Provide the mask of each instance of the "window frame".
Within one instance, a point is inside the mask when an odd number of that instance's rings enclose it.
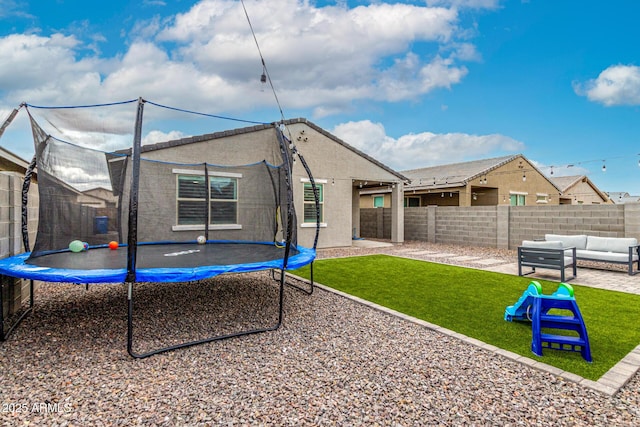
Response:
[[[384,208],[384,203],[385,199],[384,195],[374,195],[373,198],[373,207],[376,208]],[[381,204],[379,207],[376,202],[377,200],[381,200]]]
[[[523,192],[512,191],[509,193],[510,199],[510,206],[526,206],[526,197],[529,193]],[[513,202],[513,197],[515,197],[516,202],[514,205]],[[522,202],[519,201],[522,200]]]
[[[321,188],[319,192],[320,218],[320,227],[327,227],[327,223],[325,221],[325,207],[326,191],[328,180],[326,179],[314,179],[317,188]],[[303,203],[302,216],[302,221],[300,224],[300,228],[310,228],[315,227],[317,222],[315,216],[313,221],[307,221],[304,215],[304,209],[305,205],[314,204],[315,206],[315,200],[305,200],[305,189],[307,185],[311,185],[311,180],[307,178],[301,178],[302,188],[302,199]]]
[[[536,193],[536,203],[541,204],[548,204],[549,202],[549,195],[546,193]]]
[[[404,206],[405,208],[414,207],[421,207],[421,198],[417,196],[406,196],[404,199]],[[417,200],[418,203],[417,206],[411,206],[411,200]]]
[[[217,224],[211,223],[213,217],[209,210],[209,222],[208,226],[203,223],[197,224],[180,224],[179,209],[179,205],[180,201],[201,201],[206,203],[206,195],[204,199],[179,197],[180,188],[179,183],[181,177],[190,176],[205,176],[204,170],[174,169],[172,171],[175,177],[175,221],[171,231],[205,230],[206,227],[210,230],[233,230],[242,229],[242,225],[238,223],[239,208],[238,210],[240,195],[240,179],[244,176],[240,173],[224,172],[217,171],[208,173],[209,182],[205,184],[209,197],[209,204],[208,209],[211,210],[211,206],[213,202],[222,202],[235,203],[235,221],[232,223],[223,223]],[[211,197],[211,180],[216,178],[228,178],[234,180],[235,184],[234,199],[215,199]]]

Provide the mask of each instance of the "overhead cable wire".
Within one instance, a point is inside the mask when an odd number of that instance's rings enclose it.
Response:
[[[270,124],[265,122],[254,121],[229,117],[211,114],[193,111],[164,105],[152,102],[148,100],[144,100],[149,104],[159,107],[176,111],[192,114],[215,118],[227,120],[247,123],[256,124]]]
[[[29,107],[36,109],[64,109],[85,108],[102,107],[109,106],[120,105],[129,103],[138,102],[138,99],[129,100],[125,101],[109,103],[99,104],[80,105],[72,106],[40,106],[27,103],[23,104]]]
[[[283,110],[278,98],[275,88],[272,81],[267,67],[261,50],[253,27],[243,0],[241,0],[241,3],[249,26],[260,57],[263,68],[263,71],[269,83],[281,116],[281,119],[284,123],[285,119]]]

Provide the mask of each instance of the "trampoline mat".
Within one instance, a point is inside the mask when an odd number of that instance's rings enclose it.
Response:
[[[236,264],[250,264],[275,260],[284,258],[284,248],[280,248],[272,244],[250,243],[210,243],[202,245],[195,243],[168,243],[166,244],[140,244],[137,249],[136,269],[159,268],[192,268],[204,266],[216,266]],[[127,268],[127,246],[114,250],[104,247],[96,248],[76,253],[68,251],[50,254],[27,260],[27,264],[60,269],[79,269],[83,270],[104,269],[118,269]],[[293,247],[290,252],[290,256],[297,255],[297,251]]]
[[[272,269],[283,269],[285,249],[270,242],[209,242],[203,245],[192,242],[176,243],[168,242],[138,244],[134,281],[142,282],[176,282],[201,280],[228,273],[241,273]],[[0,260],[0,274],[16,277],[54,282],[89,283],[106,283],[123,282],[130,280],[127,269],[127,247],[123,246],[113,251],[104,245],[76,253],[67,250],[29,258],[30,253],[25,253]],[[313,262],[316,250],[299,246],[292,246],[287,260],[286,269],[293,270]]]

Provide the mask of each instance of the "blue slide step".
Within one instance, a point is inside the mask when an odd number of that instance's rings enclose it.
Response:
[[[539,356],[543,356],[543,348],[557,350],[579,352],[584,359],[588,362],[592,362],[591,351],[585,324],[576,302],[575,298],[559,300],[555,300],[542,298],[539,298],[534,301],[532,312],[532,341],[531,348],[533,353]],[[578,336],[550,334],[541,332],[543,328],[572,331],[576,332]],[[566,316],[556,316],[548,313],[552,309],[559,309],[571,311],[574,317]]]
[[[586,345],[586,341],[580,337],[569,336],[549,334],[541,333],[541,340],[548,343],[567,344],[575,345],[579,346]]]

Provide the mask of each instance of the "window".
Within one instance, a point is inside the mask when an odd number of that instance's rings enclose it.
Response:
[[[376,208],[380,208],[384,207],[384,196],[374,196],[373,199],[373,207]]]
[[[510,197],[510,205],[513,206],[524,206],[526,201],[526,195],[524,194],[511,194]]]
[[[209,225],[220,225],[237,224],[238,186],[238,178],[242,176],[238,174],[228,174],[233,176],[209,176],[209,186],[205,185],[205,175],[195,175],[179,174],[177,178],[177,225],[205,225],[207,214],[207,191],[210,199],[209,212]]]
[[[418,197],[406,197],[404,200],[404,206],[407,207],[419,207],[420,205],[420,198]]]
[[[312,186],[310,182],[304,182],[304,223],[316,223],[317,220],[316,213],[315,199]],[[324,184],[315,183],[318,194],[320,221],[322,224],[324,221],[324,217],[323,213],[324,209]]]
[[[537,193],[536,196],[536,203],[548,203],[548,194],[542,193]]]

